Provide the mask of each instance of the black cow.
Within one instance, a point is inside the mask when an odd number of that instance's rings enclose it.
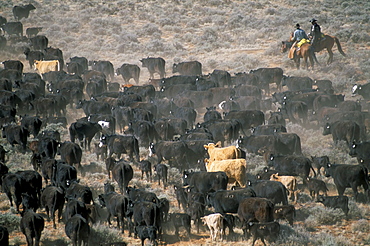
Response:
[[[20,213],[19,209],[20,203],[21,205],[22,199],[21,195],[25,190],[25,185],[26,185],[22,179],[19,174],[10,173],[4,174],[1,179],[2,185],[2,190],[7,196],[10,202],[10,205],[13,206],[13,198],[15,203],[17,212]]]
[[[331,94],[332,93],[334,92],[333,84],[332,81],[328,80],[314,80],[314,84],[317,88],[318,91],[324,91]]]
[[[156,164],[160,164],[163,160],[168,160],[171,167],[173,162],[174,164],[175,162],[175,166],[179,168],[181,170],[189,165],[187,154],[189,153],[189,149],[185,142],[183,141],[161,141],[155,144],[151,143],[149,147],[149,152],[150,150],[149,156],[156,155],[158,159]]]
[[[165,61],[163,58],[157,57],[159,58],[148,57],[140,60],[141,64],[142,62],[142,67],[147,67],[148,70],[150,74],[150,79],[154,79],[154,73],[158,73],[160,76],[160,78],[164,78],[165,76]]]
[[[65,141],[67,142],[60,143],[58,147],[57,154],[59,154],[61,156],[61,160],[64,161],[70,165],[76,164],[77,165],[79,170],[82,171],[81,159],[82,157],[82,150],[80,146],[78,144],[71,142]]]
[[[254,246],[257,239],[260,238],[263,244],[266,246],[266,244],[264,240],[265,238],[269,241],[274,241],[278,238],[280,231],[280,226],[278,222],[269,222],[263,223],[249,222],[246,226],[253,238],[252,246]]]
[[[369,168],[370,160],[370,151],[369,153],[370,146],[370,142],[366,141],[367,142],[361,142],[359,143],[353,142],[351,146],[350,147],[349,155],[352,157],[356,157],[359,164],[362,164]]]
[[[39,199],[41,195],[42,183],[42,177],[37,171],[31,170],[26,170],[22,171],[17,171],[16,173],[22,181],[22,185],[23,184],[27,186],[22,187],[22,190],[30,194],[34,194],[37,199]]]
[[[278,220],[283,219],[287,220],[292,227],[293,225],[294,218],[296,214],[296,213],[294,205],[284,205],[280,206],[274,206],[274,209],[273,214],[274,220]]]
[[[325,182],[321,180],[315,178],[311,178],[307,177],[307,178],[303,180],[303,182],[306,187],[309,190],[311,198],[314,199],[318,197],[320,191],[322,191],[326,197],[327,195],[328,189]]]
[[[42,121],[39,117],[35,116],[23,116],[21,120],[21,126],[27,129],[29,133],[33,134],[34,137],[36,137],[39,133],[43,122]]]
[[[62,162],[51,162],[52,166],[52,173],[51,178],[49,175],[49,179],[50,177],[53,185],[61,188],[65,191],[73,180],[77,180],[77,173],[76,168],[66,163]]]
[[[246,198],[242,200],[239,204],[238,211],[238,216],[242,224],[242,227],[244,231],[244,234],[246,234],[247,224],[250,222],[270,222],[274,220],[273,215],[274,203],[269,200],[265,198],[255,197],[249,197],[251,198]]]
[[[7,40],[4,36],[0,36],[0,49],[2,50],[6,47],[7,41]],[[1,27],[3,25],[1,24],[0,24]]]
[[[284,150],[285,153],[293,154],[298,155],[302,155],[301,145],[301,141],[299,135],[295,133],[276,132],[274,135],[277,137],[282,144],[282,146],[281,146]]]
[[[360,141],[361,135],[360,137],[360,132],[361,130],[359,125],[355,122],[347,120],[343,120],[345,121],[339,121],[332,123],[328,123],[324,126],[323,135],[327,135],[332,134],[332,137],[335,144],[338,144],[338,141],[342,141],[340,140],[346,141],[347,145],[349,145],[355,141],[356,142]]]
[[[136,226],[135,229],[135,234],[137,234],[141,241],[141,245],[144,246],[144,243],[145,239],[149,239],[153,245],[158,245],[156,239],[157,241],[157,228],[154,226]]]
[[[217,84],[222,87],[230,87],[232,82],[231,80],[231,76],[229,72],[222,70],[216,70],[218,69],[214,70],[213,71],[210,75],[209,73],[210,79],[211,81]]]
[[[30,68],[32,69],[34,65],[34,60],[41,61],[44,59],[44,53],[40,51],[36,51],[32,50],[32,51],[27,47],[26,49],[25,47],[24,53],[26,57],[26,61],[27,59],[29,62]]]
[[[191,218],[194,222],[192,223],[196,226],[197,230],[198,235],[202,218],[205,214],[206,200],[204,194],[203,194],[199,192],[195,192],[190,189],[190,192],[188,192],[188,208],[187,212],[190,216]]]
[[[55,214],[56,211],[58,211],[58,216],[57,214],[58,222],[60,224],[62,212],[65,201],[64,194],[63,190],[57,187],[53,186],[47,186],[42,192],[40,200],[42,206],[45,208],[47,215],[48,220],[50,221],[50,214],[53,222],[53,228],[56,229]]]
[[[4,69],[13,69],[19,71],[22,75],[23,71],[23,68],[24,66],[22,62],[18,60],[9,60],[2,62],[3,63],[0,63],[4,65]]]
[[[66,199],[76,199],[81,201],[85,203],[86,204],[90,204],[92,200],[93,204],[94,204],[93,196],[90,187],[79,184],[77,181],[71,181],[68,188],[66,189],[65,194]]]
[[[30,27],[26,29],[26,36],[29,38],[36,36],[38,33],[42,31],[42,27]]]
[[[188,202],[187,197],[186,188],[183,187],[179,185],[174,185],[174,189],[179,210],[181,208],[180,205],[181,205],[184,211],[186,210]]]
[[[36,9],[33,4],[28,4],[26,5],[14,6],[12,10],[14,17],[17,20],[21,20],[23,18],[28,18],[29,16],[29,12]]]
[[[71,62],[66,63],[67,68],[67,72],[70,74],[75,74],[81,76],[85,70],[84,66],[80,63],[75,61],[71,61]]]
[[[260,135],[256,136],[252,135],[248,137],[244,137],[240,136],[237,141],[237,147],[246,152],[250,153],[259,154],[261,155],[260,150],[262,149],[266,149],[273,152],[274,153],[291,153],[291,151],[285,147],[285,146],[276,135]]]
[[[348,203],[349,200],[347,196],[342,196],[344,195],[338,196],[320,196],[322,195],[318,196],[317,202],[323,203],[325,207],[336,208],[341,208],[347,217],[348,215],[349,210]]]
[[[282,104],[281,112],[285,115],[285,118],[289,119],[290,122],[299,124],[304,125],[307,123],[308,115],[308,107],[306,103],[302,101],[298,101],[284,100]]]
[[[90,227],[87,222],[87,220],[80,215],[76,214],[67,221],[65,225],[65,232],[66,234],[72,241],[73,246],[80,246],[83,241],[83,246],[87,246],[88,244],[89,239],[90,235]]]
[[[133,223],[135,227],[135,228],[139,226],[154,226],[159,236],[161,235],[162,228],[161,213],[159,207],[155,203],[144,201],[140,202],[134,203],[130,203],[130,210],[132,211],[133,219]],[[137,236],[137,232],[135,231],[134,235]]]
[[[124,63],[121,67],[116,69],[116,76],[121,75],[125,83],[128,84],[130,79],[133,78],[136,84],[140,83],[139,82],[140,74],[140,67],[134,64],[130,64]]]
[[[175,229],[175,236],[180,240],[179,232],[179,228],[184,227],[187,233],[188,238],[190,238],[191,234],[191,218],[189,214],[183,213],[172,213],[170,214],[169,215],[169,220],[173,225]]]
[[[320,175],[320,172],[321,168],[325,167],[329,162],[330,164],[329,157],[327,156],[322,156],[318,157],[314,156],[311,156],[312,164],[313,168],[316,168],[317,170],[317,175]]]
[[[120,158],[122,153],[123,154],[127,154],[132,162],[133,160],[134,162],[134,154],[135,156],[136,161],[139,161],[139,148],[138,141],[134,136],[130,135],[103,135],[100,140],[102,144],[106,144],[108,146],[109,154],[108,152],[108,157],[112,157],[113,153],[117,154],[117,157]]]
[[[80,101],[79,101],[76,107],[76,109],[82,108],[86,116],[88,116],[92,114],[110,114],[111,110],[111,106],[108,103],[100,101],[96,101],[90,100],[91,101],[82,100]]]
[[[4,226],[0,226],[0,244],[4,246],[9,246],[9,234],[8,229]]]
[[[243,188],[245,189],[229,190],[221,190],[211,193],[207,196],[207,199],[208,205],[214,207],[215,212],[223,214],[228,213],[237,213],[238,207],[239,207],[239,203],[245,198],[250,197],[255,197],[256,195],[255,191],[250,188]]]
[[[265,90],[265,94],[270,94],[269,84],[271,83],[275,83],[280,92],[281,91],[283,75],[283,70],[280,68],[259,68],[255,70],[251,70],[250,73],[256,75],[258,79],[259,85],[261,88]]]
[[[102,206],[107,207],[108,215],[107,220],[110,226],[111,224],[110,220],[111,216],[113,216],[117,218],[117,226],[119,230],[121,226],[121,230],[123,234],[124,232],[124,217],[126,217],[126,213],[128,209],[129,203],[129,201],[127,197],[123,195],[119,194],[115,192],[110,192],[105,194],[99,195],[99,200]]]
[[[211,191],[226,190],[228,181],[228,178],[225,172],[190,172],[184,171],[183,174],[183,185],[188,185],[191,187],[193,187],[196,192],[201,192],[199,193],[205,194]]]
[[[287,190],[285,186],[280,182],[278,181],[262,180],[252,181],[248,181],[248,186],[254,190],[256,195],[257,196],[266,198],[272,201],[274,204],[281,203],[284,205],[288,205]]]
[[[30,246],[34,246],[32,245],[38,246],[40,242],[40,240],[41,234],[44,229],[45,224],[44,220],[42,216],[36,213],[31,210],[27,210],[24,214],[21,219],[20,223],[20,227],[21,231],[26,237],[27,244]],[[34,240],[35,238],[35,242],[34,244]]]
[[[29,131],[24,127],[17,125],[6,125],[8,126],[3,126],[3,131],[2,135],[4,139],[5,137],[10,145],[11,144],[14,148],[14,144],[18,144],[22,146],[22,150],[25,151],[27,146],[27,138],[29,134]]]
[[[102,61],[98,60],[100,61],[93,61],[92,64],[92,69],[103,73],[106,77],[107,78],[109,77],[111,80],[112,82],[114,79],[114,73],[115,73],[113,65],[110,61]]]
[[[129,128],[123,132],[126,134],[132,134],[138,139],[140,148],[141,147],[146,147],[151,143],[158,140],[158,135],[152,122],[145,120],[135,120],[129,123]]]
[[[120,160],[115,166],[112,171],[112,175],[114,180],[117,182],[121,192],[121,194],[125,194],[126,192],[126,188],[133,177],[133,169],[129,163],[123,160]]]
[[[336,107],[339,103],[344,101],[344,95],[340,94],[324,94],[316,97],[313,101],[313,110],[317,112],[318,111],[323,107]]]
[[[9,36],[13,35],[13,34],[18,36],[19,37],[23,37],[23,24],[20,22],[8,22],[2,25],[2,30],[6,32]]]
[[[0,90],[12,91],[12,81],[6,78],[1,78],[0,81]]]
[[[359,85],[355,84],[352,89],[352,94],[357,94],[362,96],[365,100],[369,100],[370,98],[370,83],[365,83],[367,84]]]
[[[147,180],[148,181],[152,182],[152,163],[150,161],[146,160],[143,160],[139,161],[139,166],[141,173],[141,179],[145,178],[144,177],[144,172]]]
[[[65,223],[71,218],[75,215],[78,214],[80,215],[87,220],[89,215],[89,212],[87,208],[86,204],[81,201],[79,201],[75,199],[70,199],[65,205],[63,216],[64,223]]]
[[[364,166],[358,165],[334,164],[328,164],[325,168],[325,177],[332,177],[337,188],[338,194],[339,196],[343,196],[345,189],[351,187],[354,193],[356,201],[358,196],[358,192],[357,188],[362,185],[365,191],[366,195],[369,189],[368,170]]]
[[[311,78],[307,77],[286,76],[285,76],[283,76],[282,82],[282,86],[287,86],[290,92],[291,91],[299,91],[303,90],[312,89],[313,81]]]
[[[83,120],[78,120],[78,121],[71,124],[69,128],[70,138],[73,143],[75,143],[75,140],[76,136],[79,140],[82,147],[83,145],[86,151],[87,147],[90,152],[90,146],[92,139],[97,133],[102,131],[102,127],[97,123]]]
[[[160,184],[161,180],[162,180],[164,188],[166,188],[168,181],[168,167],[164,164],[156,164],[158,165],[154,165],[154,171],[156,172],[158,180],[158,184],[160,187]]]
[[[202,75],[202,65],[200,62],[196,61],[187,61],[189,62],[174,63],[172,73],[178,73],[181,75],[186,75],[190,76],[194,75],[197,76]]]
[[[268,166],[273,167],[274,167],[274,169],[280,173],[284,173],[285,175],[300,176],[303,178],[307,178],[309,176],[310,170],[312,170],[316,176],[316,174],[313,168],[312,169],[311,161],[310,159],[303,156],[290,155],[286,155],[278,156],[271,154],[268,162]]]
[[[75,57],[70,58],[70,62],[76,62],[80,64],[82,66],[83,70],[83,71],[88,70],[88,60],[84,57],[79,57],[75,56]]]
[[[48,38],[46,36],[42,35],[38,35],[29,39],[34,50],[44,51],[48,46]]]
[[[21,214],[28,210],[33,210],[35,213],[37,210],[40,206],[40,204],[36,194],[33,192],[31,193],[22,193],[22,204],[23,210]]]

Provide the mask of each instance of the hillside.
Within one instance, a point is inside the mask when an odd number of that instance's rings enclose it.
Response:
[[[126,63],[141,65],[140,59],[148,57],[163,57],[166,62],[166,76],[172,76],[172,63],[196,60],[203,64],[203,74],[211,73],[214,69],[227,70],[231,75],[262,67],[282,67],[285,75],[298,76],[307,76],[313,79],[328,79],[332,81],[336,93],[345,94],[345,100],[361,100],[363,105],[367,105],[361,96],[351,96],[352,85],[356,83],[363,84],[369,82],[370,70],[370,31],[369,18],[370,2],[349,0],[323,0],[310,2],[287,0],[280,1],[272,0],[241,1],[227,0],[183,0],[161,1],[129,0],[119,1],[115,0],[15,1],[3,0],[0,6],[0,15],[14,22],[12,11],[14,5],[32,3],[37,9],[30,12],[29,18],[21,20],[25,30],[29,27],[42,27],[40,34],[49,38],[49,46],[62,49],[65,62],[69,62],[69,57],[82,56],[90,60],[108,60],[112,62],[115,69]],[[282,231],[280,239],[270,245],[370,245],[370,205],[354,202],[352,190],[347,189],[345,195],[350,197],[350,209],[348,221],[340,210],[325,209],[321,204],[311,201],[307,191],[302,191],[295,206],[297,210],[297,221],[292,228],[286,222],[282,222]],[[337,36],[347,57],[342,56],[334,45],[334,63],[326,65],[328,54],[324,51],[316,54],[322,66],[316,66],[314,70],[296,70],[292,61],[280,51],[281,41],[287,40],[296,23],[300,23],[302,28],[308,33],[310,28],[309,20],[313,17],[317,19],[324,33]],[[301,139],[303,153],[306,157],[327,155],[333,163],[357,164],[356,158],[350,158],[347,146],[343,143],[334,146],[331,136],[322,136],[322,128],[314,127],[307,129],[295,124],[287,123],[288,132],[297,133]],[[83,165],[91,168],[91,172],[81,177],[81,183],[88,185],[93,189],[95,197],[102,192],[104,183],[107,179],[104,162],[97,161],[94,153],[84,152],[82,161]],[[141,173],[136,165],[134,177],[130,184],[153,191],[160,197],[167,197],[171,202],[170,212],[179,212],[172,187],[173,184],[180,182],[181,174],[175,167],[170,169],[170,186],[165,190],[155,182],[151,183],[140,179]],[[17,225],[20,217],[10,205],[5,193],[0,193],[0,224],[11,224],[10,245],[26,245],[25,236],[21,234]],[[127,233],[122,236],[113,226],[99,225],[93,228],[95,239],[92,244],[122,240],[134,245],[140,245],[140,240],[127,237]],[[11,171],[31,169],[30,161],[31,151],[24,154],[19,153],[17,148],[13,148],[2,138],[0,142],[8,151],[9,159],[7,163]],[[71,241],[65,236],[63,224],[58,224],[57,230],[52,229],[52,224],[48,221],[41,239],[43,245],[70,245]],[[11,60],[21,60],[25,66],[24,72],[35,72],[29,68],[23,52],[28,42],[10,42],[7,49],[0,51],[0,61]],[[194,226],[190,241],[178,241],[170,230],[165,242],[170,245],[211,245],[208,228],[196,235]],[[265,164],[263,157],[247,154],[248,174],[253,175],[261,171]],[[67,117],[70,123],[84,116],[82,109],[68,109]],[[141,68],[140,85],[147,84],[150,74],[145,68]],[[338,195],[332,179],[322,177],[328,184],[331,195]],[[61,131],[63,140],[69,140],[68,130],[55,125],[50,127]],[[253,241],[239,238],[234,243],[239,246]],[[148,158],[148,149],[140,148],[141,158]],[[198,122],[203,120],[204,109],[198,112]],[[116,76],[113,82],[123,83],[123,79]],[[216,245],[228,245],[232,242],[224,241]],[[237,228],[236,233],[241,234],[241,230]],[[256,245],[263,245],[260,241]]]

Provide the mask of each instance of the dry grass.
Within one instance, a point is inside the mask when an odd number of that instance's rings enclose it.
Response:
[[[0,6],[1,15],[14,22],[11,11],[12,5],[32,2],[36,6],[36,10],[32,11],[29,18],[22,20],[24,28],[42,26],[42,34],[49,38],[49,46],[60,48],[63,52],[65,61],[74,56],[83,56],[91,60],[110,60],[116,69],[124,63],[132,63],[141,66],[139,59],[149,56],[162,57],[166,60],[166,76],[172,76],[172,63],[193,60],[199,60],[203,65],[203,73],[207,74],[216,69],[226,70],[233,74],[237,72],[245,72],[260,67],[282,67],[286,75],[299,76],[308,76],[314,79],[329,79],[333,81],[336,93],[344,93],[347,100],[358,100],[359,96],[351,97],[350,87],[354,83],[366,83],[370,75],[370,28],[368,21],[369,2],[352,0],[335,2],[328,0],[310,2],[287,0],[280,1],[204,0],[145,1],[135,0],[119,1],[113,0],[21,1],[17,2],[6,0]],[[369,229],[366,223],[370,217],[369,206],[350,202],[350,221],[343,220],[342,211],[323,208],[320,204],[310,203],[307,194],[303,193],[300,197],[300,202],[309,202],[296,205],[306,217],[298,221],[293,228],[283,224],[281,237],[274,245],[365,245],[370,243]],[[311,23],[307,21],[313,17],[317,18],[324,32],[338,37],[348,57],[344,57],[334,48],[334,62],[328,66],[317,67],[315,71],[295,70],[292,61],[279,51],[280,42],[287,39],[297,21],[308,32]],[[322,136],[321,130],[305,129],[300,126],[288,123],[288,132],[298,133],[301,138],[303,155],[329,155],[331,162],[356,164],[356,160],[349,157],[345,146],[341,144],[334,146],[330,136]],[[90,185],[98,195],[107,179],[104,163],[96,160],[95,154],[84,152],[82,165],[94,167],[94,172],[81,177],[81,183]],[[135,177],[130,184],[145,188],[171,200],[171,205],[175,205],[172,184],[180,182],[181,174],[174,168],[170,169],[170,186],[165,190],[155,184],[140,179],[141,174],[135,166]],[[12,171],[32,168],[29,162],[31,153],[21,154],[1,139],[0,143],[9,151],[9,160],[7,164]],[[59,225],[57,230],[53,230],[51,224],[47,223],[42,239],[44,245],[68,245],[71,241],[64,235],[63,225]],[[0,60],[17,59],[28,65],[22,52],[27,43],[18,43],[8,50],[0,51]],[[247,159],[249,175],[254,175],[260,171],[265,164],[261,156],[248,155]],[[10,207],[6,195],[0,194],[0,220],[18,217]],[[211,245],[207,231],[181,244],[188,245]],[[116,229],[101,225],[94,228],[98,235],[108,235],[115,240],[119,240],[120,236]],[[11,236],[11,245],[25,244],[24,236],[17,231],[16,222],[11,222],[14,227]],[[70,123],[83,116],[81,110],[69,110],[67,117]],[[141,69],[140,85],[146,83],[149,77],[147,70]],[[55,125],[47,128],[60,130],[65,141],[69,138],[67,130]],[[320,62],[325,65],[328,53],[322,52],[317,55]],[[133,244],[139,244],[139,240],[124,237],[122,239]],[[331,194],[336,194],[331,179],[328,179]],[[356,238],[350,233],[339,233],[340,231],[361,232]],[[239,245],[252,242],[241,239],[234,244]],[[141,158],[147,158],[147,150],[141,149]],[[115,81],[122,83],[122,77],[115,77]],[[178,212],[177,207],[172,206],[171,211]],[[32,72],[27,65],[24,72]],[[352,196],[352,191],[347,190],[346,195]],[[230,245],[224,242],[217,245]],[[310,208],[302,208],[302,204]]]

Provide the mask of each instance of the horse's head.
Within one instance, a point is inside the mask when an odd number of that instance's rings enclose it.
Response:
[[[291,42],[286,41],[282,41],[281,50],[282,54],[283,53],[287,52],[290,48],[292,44],[291,43]]]

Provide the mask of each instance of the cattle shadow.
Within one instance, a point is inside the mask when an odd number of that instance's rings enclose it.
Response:
[[[167,244],[174,244],[184,242],[190,242],[194,240],[198,240],[206,238],[208,238],[208,235],[207,237],[199,235],[193,234],[190,235],[190,239],[186,234],[187,233],[181,233],[180,231],[180,238],[175,235],[168,234],[164,234],[162,240],[164,242]]]
[[[42,245],[45,246],[67,246],[69,245],[68,242],[67,242],[62,239],[51,240],[49,239],[44,239],[46,240],[42,240]]]

